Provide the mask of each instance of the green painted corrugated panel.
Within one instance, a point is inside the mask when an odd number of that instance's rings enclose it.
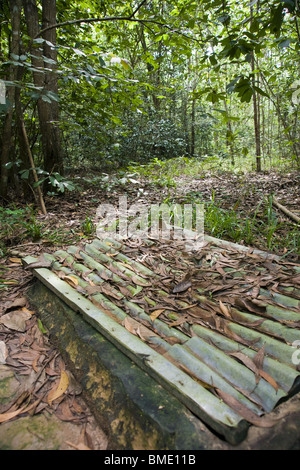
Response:
[[[178,397],[183,396],[185,401],[211,426],[225,435],[229,432],[228,440],[239,441],[234,429],[240,434],[244,434],[243,418],[215,395],[216,390],[220,390],[230,395],[258,417],[273,410],[277,403],[288,396],[298,382],[300,374],[292,360],[295,349],[292,342],[300,340],[300,321],[299,300],[292,296],[297,290],[285,290],[284,294],[261,288],[255,298],[261,310],[254,308],[252,312],[233,303],[230,315],[224,317],[218,306],[223,297],[221,293],[209,299],[195,291],[193,300],[205,309],[205,302],[210,302],[210,307],[215,306],[211,321],[202,318],[184,321],[180,326],[169,326],[168,322],[159,318],[151,320],[149,307],[155,308],[156,303],[148,294],[147,288],[163,301],[168,299],[169,293],[156,283],[161,276],[122,252],[122,244],[112,239],[96,240],[84,247],[69,247],[67,251],[59,250],[52,255],[45,255],[46,259],[55,261],[50,268],[60,276],[75,276],[79,286],[69,286],[64,292],[70,292],[67,300],[73,305],[72,290],[76,292],[78,301],[85,312],[85,318],[101,332],[106,331],[106,315],[118,323],[116,338],[110,329],[111,338],[123,351],[157,378],[161,379]],[[172,371],[184,371],[189,380],[189,387],[186,391],[183,385],[170,384],[170,371],[166,370],[167,364],[172,364]],[[124,320],[132,318],[148,328],[146,337],[126,331]],[[176,298],[178,309],[171,313],[178,321],[188,311],[189,303],[182,298],[171,295]],[[158,347],[161,354],[155,354],[154,364],[142,362],[140,357],[134,355],[142,348],[155,352]],[[255,371],[257,354],[263,347],[264,353],[259,376]],[[219,248],[214,253],[211,268],[224,248]],[[90,307],[86,309],[84,300],[93,302],[92,313]],[[165,271],[171,274],[178,273],[167,266]],[[243,282],[243,275],[237,278],[236,286]],[[53,281],[56,292],[61,283]],[[215,315],[222,323],[212,321]],[[123,343],[122,328],[127,342]],[[226,268],[228,275],[232,274],[231,268]],[[251,290],[245,298],[251,300]],[[193,380],[196,388],[192,390]],[[59,295],[65,295],[58,290]]]
[[[275,388],[262,378],[257,382],[254,373],[249,369],[235,359],[218,348],[210,344],[199,337],[194,336],[184,345],[190,350],[212,369],[217,372],[235,387],[239,390],[243,390],[247,395],[252,400],[263,407],[266,412],[270,412],[279,400],[287,394],[282,390],[275,390]]]
[[[265,355],[263,359],[263,369],[271,376],[287,394],[293,387],[297,378],[299,377],[300,373],[296,370],[291,361],[290,364],[285,364],[267,355]],[[249,357],[253,360],[257,352],[257,351],[226,337],[219,333],[199,325],[194,325],[192,328],[194,333],[195,333],[201,338],[212,344],[227,353],[236,352],[241,352]],[[293,347],[293,353],[295,350]]]
[[[250,395],[250,399],[240,391],[236,389],[232,383],[228,380],[222,370],[224,366],[221,363],[219,369],[210,367],[205,360],[201,360],[194,354],[195,352],[192,348],[188,349],[189,341],[184,345],[186,346],[174,345],[168,350],[168,355],[175,359],[177,362],[183,364],[188,369],[200,380],[209,387],[213,388],[216,387],[231,395],[259,416],[263,414],[261,403],[254,403]]]

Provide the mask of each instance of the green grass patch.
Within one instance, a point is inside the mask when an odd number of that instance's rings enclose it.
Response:
[[[300,227],[295,224],[287,222],[283,223],[279,220],[276,213],[273,209],[272,201],[272,197],[266,198],[261,200],[253,214],[245,214],[227,209],[221,207],[220,203],[216,202],[214,196],[210,202],[204,201],[196,193],[192,193],[185,196],[185,202],[195,204],[204,203],[204,229],[205,233],[219,239],[223,239],[237,243],[242,243],[246,245],[259,247],[261,249],[287,254],[292,253],[300,255]]]

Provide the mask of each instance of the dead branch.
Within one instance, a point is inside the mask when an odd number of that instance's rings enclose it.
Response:
[[[273,196],[273,204],[279,209],[296,222],[299,223],[300,221],[300,217],[299,217],[295,214],[287,209],[286,207],[279,203],[277,199]]]

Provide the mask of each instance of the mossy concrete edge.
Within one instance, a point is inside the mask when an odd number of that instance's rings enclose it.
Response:
[[[83,388],[83,393],[94,415],[109,436],[111,449],[179,450],[222,449],[227,448],[227,444],[217,437],[183,405],[145,372],[137,366],[111,343],[92,327],[78,314],[40,282],[36,281],[28,292],[29,299],[39,315],[44,327],[48,329],[51,341],[61,352],[68,366]]]

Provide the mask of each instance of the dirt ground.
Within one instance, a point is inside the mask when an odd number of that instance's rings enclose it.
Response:
[[[0,449],[29,449],[36,450],[59,449],[98,450],[108,448],[108,439],[102,426],[96,422],[84,400],[81,388],[68,370],[59,352],[51,345],[46,331],[26,299],[26,291],[34,280],[30,271],[23,268],[21,258],[27,255],[38,256],[45,251],[50,252],[58,249],[60,245],[76,244],[82,238],[94,238],[88,222],[95,219],[97,207],[103,202],[118,203],[118,197],[124,193],[124,187],[116,185],[113,189],[96,185],[87,185],[79,192],[71,192],[60,198],[47,197],[45,201],[48,212],[47,217],[39,213],[37,220],[43,227],[44,236],[37,240],[25,238],[18,231],[7,241],[7,255],[0,260],[0,272],[3,286],[0,290]],[[258,203],[259,198],[274,194],[280,203],[299,216],[300,188],[300,175],[295,173],[283,174],[273,173],[269,174],[252,174],[245,176],[207,174],[198,179],[181,178],[172,190],[178,200],[188,193],[200,193],[205,200],[209,201],[213,196],[224,209],[234,209],[244,214],[252,214]],[[170,193],[166,190],[146,183],[125,188],[130,202],[142,201],[150,203],[159,202]],[[278,209],[278,218],[291,222],[288,217]],[[257,240],[257,248],[265,249],[264,240]],[[57,239],[48,237],[51,231],[57,233]]]

